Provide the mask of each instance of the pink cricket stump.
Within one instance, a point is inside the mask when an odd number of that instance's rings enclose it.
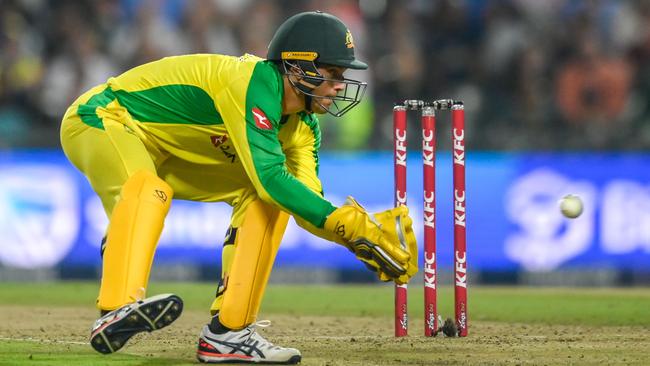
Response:
[[[394,201],[395,207],[407,204],[406,164],[407,146],[407,138],[406,134],[407,126],[406,106],[399,105],[394,107],[393,111],[394,125],[394,190],[395,194]],[[395,284],[395,337],[402,337],[408,335],[407,289],[407,284],[401,285]]]
[[[436,252],[436,218],[435,209],[436,205],[435,196],[435,157],[436,147],[435,112],[434,106],[425,106],[422,110],[421,125],[422,123],[422,148],[423,170],[423,198],[424,204],[423,211],[424,233],[424,266],[423,270],[424,280],[424,332],[425,336],[435,336],[438,328],[437,303]]]
[[[452,119],[453,174],[454,198],[454,248],[455,312],[456,324],[458,328],[458,336],[462,337],[467,336],[468,328],[467,301],[467,268],[466,245],[466,202],[465,179],[465,139],[464,116],[464,107],[462,103],[455,103],[452,107],[451,115]]]

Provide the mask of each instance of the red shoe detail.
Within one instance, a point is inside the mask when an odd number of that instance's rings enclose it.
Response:
[[[242,355],[234,354],[228,354],[214,353],[204,352],[200,350],[196,352],[201,355],[212,357],[233,358],[248,360],[254,358],[251,356]]]
[[[211,350],[214,350],[217,349],[208,343],[202,340],[200,340],[199,345],[199,347],[204,348]]]

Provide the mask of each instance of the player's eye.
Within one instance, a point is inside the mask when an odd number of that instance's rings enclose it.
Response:
[[[330,74],[330,78],[337,81],[343,81],[344,79],[344,78],[343,74],[336,69],[332,68],[333,69],[328,69],[328,73]]]

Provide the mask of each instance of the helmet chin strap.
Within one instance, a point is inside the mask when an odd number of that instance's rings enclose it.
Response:
[[[307,94],[304,94],[305,100],[305,109],[309,114],[313,113],[312,108],[312,96]]]
[[[313,97],[310,95],[315,88],[314,86],[308,83],[303,80],[295,81],[290,80],[291,85],[304,97],[304,106],[305,110],[309,113],[313,113],[312,106]]]
[[[290,80],[291,84],[303,94],[304,98],[304,104],[305,110],[309,113],[313,113],[312,106],[313,97],[311,95],[314,89],[318,87],[323,82],[322,77],[313,61],[306,61],[298,60],[295,64],[291,64],[286,61],[283,64],[285,71],[285,73],[289,71],[287,66],[299,68],[301,80],[295,81]]]
[[[312,106],[313,97],[310,94],[314,88],[310,88],[299,81],[297,82],[290,80],[290,83],[293,87],[300,94],[304,97],[304,108],[309,114],[313,113]]]

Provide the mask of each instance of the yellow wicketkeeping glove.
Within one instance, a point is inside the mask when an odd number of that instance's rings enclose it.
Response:
[[[373,215],[376,221],[379,225],[386,236],[392,241],[398,241],[401,247],[406,249],[410,255],[409,264],[407,273],[396,280],[396,282],[402,284],[407,282],[418,271],[418,249],[414,231],[412,227],[412,220],[408,214],[408,208],[405,206],[400,206]],[[389,277],[379,271],[379,278],[385,281]]]
[[[406,283],[417,271],[417,246],[412,229],[412,221],[408,216],[408,209],[404,207],[395,208],[372,216],[350,196],[347,202],[329,215],[324,225],[324,229],[342,238],[352,252],[372,270],[376,271],[382,280],[393,280],[398,283]]]

